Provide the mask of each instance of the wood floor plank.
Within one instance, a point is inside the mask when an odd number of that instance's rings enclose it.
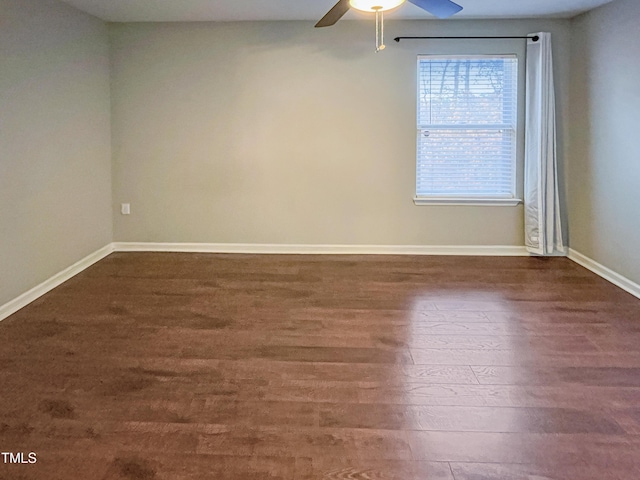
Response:
[[[614,405],[609,408],[611,417],[628,433],[634,435],[640,435],[640,406],[626,406],[628,407]]]
[[[406,344],[413,349],[475,350],[482,351],[494,351],[521,352],[533,354],[576,353],[596,353],[602,351],[584,335],[576,335],[559,337],[542,335],[534,336],[462,335],[438,335],[430,334],[426,335],[414,334],[406,340]]]
[[[344,363],[326,362],[307,362],[283,361],[255,358],[232,360],[206,359],[191,359],[160,357],[132,358],[118,357],[110,359],[110,363],[116,363],[118,368],[127,368],[138,371],[178,378],[200,376],[203,381],[212,376],[219,378],[251,380],[313,380],[329,382],[380,382],[388,385],[423,384],[479,384],[470,366],[412,365],[357,363],[350,363],[346,369]],[[67,360],[64,369],[69,368],[72,362]],[[38,370],[37,366],[33,364],[33,370]]]
[[[311,429],[307,428],[286,429],[271,427],[256,427],[248,429],[236,428],[232,429],[226,428],[214,433],[200,435],[198,453],[273,456],[285,456],[294,450],[298,456],[309,458],[337,458],[344,457],[365,460],[412,460],[411,448],[404,432],[397,432],[385,430],[371,430],[316,428]]]
[[[471,407],[392,405],[371,404],[366,406],[349,404],[345,405],[329,404],[320,406],[320,427],[374,429],[433,431],[516,433],[586,433],[623,434],[624,430],[610,417],[605,414],[598,415],[579,410],[566,408],[505,407]]]
[[[640,368],[600,367],[530,367],[526,368],[520,367],[487,367],[473,366],[472,368],[480,384],[495,385],[530,385],[563,386],[577,385],[611,387],[640,387]]]
[[[475,336],[548,336],[552,337],[565,336],[586,336],[590,339],[592,334],[601,335],[612,331],[614,327],[605,323],[589,323],[585,322],[578,324],[538,323],[524,322],[480,322],[450,321],[424,322],[413,325],[411,329],[412,333],[419,335],[452,335]]]
[[[603,469],[608,465],[619,465],[636,472],[640,464],[640,444],[637,437],[618,435],[584,434],[564,434],[492,433],[462,432],[408,432],[407,436],[415,458],[438,462],[442,461],[460,463],[518,463],[560,468],[565,465],[573,465],[577,462]]]
[[[597,412],[611,405],[623,407],[631,407],[640,403],[640,388],[572,386],[570,389],[565,386],[536,386],[484,385],[416,385],[394,386],[375,384],[361,384],[358,394],[359,403],[370,404],[384,403],[406,405],[445,406],[502,407],[572,408],[578,405]]]
[[[588,480],[629,480],[637,477],[640,472],[634,467],[615,465],[594,465],[586,463],[578,464],[564,464],[561,469],[556,465],[551,466],[524,464],[468,463],[452,463],[451,468],[456,480]]]
[[[508,350],[431,349],[417,348],[411,348],[410,352],[415,364],[420,365],[456,365],[522,367],[603,367],[636,368],[640,361],[640,354],[636,352],[595,352],[583,353],[577,352],[572,354],[537,352],[529,350],[520,351]]]
[[[418,479],[441,480],[455,480],[448,462],[431,462],[407,460],[378,460],[374,459],[358,460],[339,456],[331,458],[303,458],[298,461],[296,472],[298,480],[330,479],[334,480],[349,479],[374,479],[397,480]]]

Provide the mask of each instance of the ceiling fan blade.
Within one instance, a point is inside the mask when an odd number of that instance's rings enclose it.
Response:
[[[407,0],[411,3],[427,11],[437,17],[442,19],[450,17],[461,11],[463,7],[449,0]]]
[[[325,27],[334,25],[339,20],[350,10],[349,0],[339,0],[337,4],[314,26],[317,27]]]

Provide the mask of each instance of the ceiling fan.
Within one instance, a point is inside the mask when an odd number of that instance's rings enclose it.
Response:
[[[376,16],[376,52],[385,48],[383,39],[384,29],[384,25],[383,12],[393,9],[403,4],[406,0],[339,0],[337,4],[314,26],[317,27],[326,27],[334,25],[339,20],[352,8],[366,12],[375,12]],[[411,3],[430,13],[438,18],[442,19],[450,17],[461,11],[464,8],[450,0],[408,0]]]

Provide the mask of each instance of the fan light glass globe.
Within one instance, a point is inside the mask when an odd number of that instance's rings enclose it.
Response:
[[[390,10],[399,6],[405,2],[405,0],[349,0],[349,3],[352,8],[366,12],[385,11]]]

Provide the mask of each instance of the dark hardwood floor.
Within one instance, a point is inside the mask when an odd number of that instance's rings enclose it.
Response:
[[[0,324],[0,452],[36,452],[36,464],[0,464],[0,479],[7,480],[313,479],[412,480],[636,480],[640,478],[640,301],[566,259],[381,256],[276,256],[122,253],[111,255]]]

